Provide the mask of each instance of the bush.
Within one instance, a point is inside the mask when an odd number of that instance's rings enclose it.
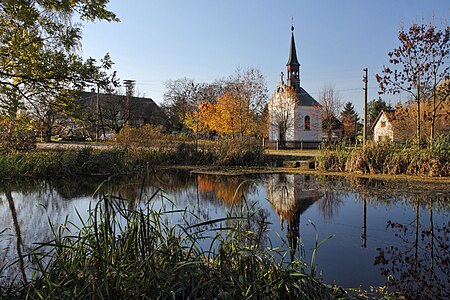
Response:
[[[253,165],[260,165],[264,160],[263,158],[264,150],[261,144],[254,138],[249,138],[243,137],[241,138],[227,139],[223,141],[220,147],[219,152],[219,156],[217,164],[222,165],[240,165],[244,166]]]
[[[138,128],[128,127],[123,128],[121,132],[115,135],[115,139],[116,143],[122,146],[128,147],[129,146],[147,147],[160,146],[163,139],[162,128],[147,124]]]
[[[21,116],[14,119],[11,119],[4,116],[0,116],[0,153],[25,152],[29,151],[32,149],[36,148],[36,137],[33,128],[31,119],[25,116]]]
[[[351,152],[347,161],[345,170],[349,172],[356,172],[369,173],[374,174],[383,173],[383,168],[387,158],[391,150],[389,144],[385,143],[377,143],[379,144],[368,143],[364,149],[356,149]]]
[[[350,152],[344,148],[337,147],[333,150],[327,149],[323,155],[317,157],[317,169],[325,171],[344,172],[346,167],[346,163],[347,163]]]

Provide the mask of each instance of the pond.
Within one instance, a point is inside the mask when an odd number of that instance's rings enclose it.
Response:
[[[396,182],[338,177],[291,174],[274,174],[243,176],[222,176],[193,174],[182,170],[159,170],[123,178],[112,178],[104,184],[103,188],[128,200],[128,205],[133,208],[138,206],[140,202],[151,198],[156,209],[169,200],[178,208],[188,210],[201,219],[189,222],[198,222],[224,217],[231,208],[245,204],[253,205],[260,211],[255,216],[254,224],[269,224],[268,233],[271,245],[285,249],[289,260],[296,255],[309,264],[318,234],[318,241],[334,236],[319,246],[316,261],[316,268],[324,282],[345,287],[360,287],[365,288],[385,286],[389,278],[392,289],[403,290],[411,289],[448,296],[450,272],[449,268],[450,188],[440,184]],[[9,265],[19,256],[30,253],[37,243],[50,241],[53,237],[49,222],[57,225],[65,222],[66,217],[76,224],[82,224],[78,217],[87,218],[89,207],[98,201],[98,196],[93,195],[103,178],[88,178],[62,178],[38,179],[0,184],[0,282],[14,278],[31,278],[31,271],[26,262]],[[174,216],[172,222],[184,222],[180,216]]]

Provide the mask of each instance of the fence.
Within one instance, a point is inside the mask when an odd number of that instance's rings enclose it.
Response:
[[[307,149],[318,149],[322,146],[322,142],[301,140],[300,141],[296,140],[292,141],[278,141],[280,140],[271,141],[264,139],[263,140],[263,145],[264,149],[298,149],[302,150]]]

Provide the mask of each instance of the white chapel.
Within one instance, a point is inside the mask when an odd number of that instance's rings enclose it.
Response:
[[[292,25],[291,30],[291,39],[289,59],[286,65],[287,69],[287,83],[284,82],[284,74],[281,73],[279,82],[269,102],[269,141],[295,142],[305,142],[320,143],[322,140],[322,112],[321,105],[307,92],[300,86],[300,66],[297,57],[294,35],[294,28]]]

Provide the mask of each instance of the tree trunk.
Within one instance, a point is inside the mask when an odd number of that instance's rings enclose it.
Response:
[[[45,142],[51,142],[52,130],[51,126],[48,126],[48,124],[44,124],[44,131],[43,138]]]
[[[420,101],[418,98],[417,105],[417,118],[416,133],[417,143],[419,146],[420,148],[420,143],[421,139],[420,130]]]
[[[433,143],[435,135],[435,127],[436,113],[436,109],[434,105],[435,105],[435,99],[433,99],[433,110],[431,123],[430,138],[430,143]]]
[[[420,131],[420,114],[421,116],[420,109],[420,100],[421,87],[419,82],[417,85],[417,118],[416,133],[417,145],[420,149],[421,136]]]

